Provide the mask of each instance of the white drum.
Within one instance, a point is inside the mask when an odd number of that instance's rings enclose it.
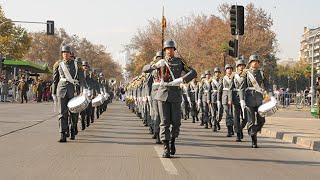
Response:
[[[86,109],[88,106],[90,102],[85,96],[79,96],[72,98],[68,103],[67,105],[70,111],[70,112],[75,113],[79,113]]]
[[[277,106],[277,102],[276,100],[272,100],[270,101],[265,103],[260,106],[259,105],[258,112],[261,115],[259,116],[265,117],[273,115],[278,110]]]
[[[100,95],[99,95],[93,99],[92,102],[92,106],[95,107],[102,105],[104,101],[103,102],[103,97]]]

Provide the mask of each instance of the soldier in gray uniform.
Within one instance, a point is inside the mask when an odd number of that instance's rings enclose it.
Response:
[[[190,98],[191,106],[191,110],[190,108],[192,119],[194,120],[191,122],[195,123],[195,119],[197,121],[199,121],[198,116],[198,111],[196,105],[197,107],[196,103],[197,105],[196,101],[198,98],[197,96],[198,92],[197,83],[198,85],[197,78],[196,76],[189,84],[188,82],[188,94]]]
[[[84,71],[84,76],[86,80],[88,87],[88,98],[91,100],[93,97],[93,91],[95,91],[94,84],[94,82],[90,75],[89,69],[89,65],[87,61],[82,61],[82,67]],[[81,130],[83,130],[87,127],[85,126],[89,127],[91,118],[92,108],[92,102],[90,102],[90,103],[86,110],[82,111],[81,114]]]
[[[219,97],[218,99],[221,101],[226,114],[226,125],[228,130],[227,137],[231,137],[233,134],[233,124],[232,105],[232,89],[233,76],[234,76],[232,72],[233,70],[233,68],[231,64],[227,64],[225,67],[226,74],[223,78],[222,83],[221,83],[218,91]]]
[[[245,83],[241,86],[240,90],[245,91],[245,98],[239,100],[245,100],[245,106],[247,106],[248,126],[247,124],[248,132],[252,139],[252,148],[258,148],[257,141],[257,132],[261,130],[265,122],[265,118],[260,116],[258,112],[258,107],[261,105],[264,98],[263,93],[265,91],[267,92],[270,99],[274,98],[272,88],[269,83],[267,78],[264,78],[263,71],[258,69],[259,67],[259,56],[255,55],[251,55],[249,59],[249,63],[248,64],[249,68],[246,72]]]
[[[244,98],[245,93],[244,90],[240,91],[240,89],[242,85],[245,81],[246,73],[244,70],[246,66],[245,62],[243,59],[239,59],[236,64],[237,70],[237,71],[234,75],[233,85],[232,90],[233,90],[232,97],[233,112],[234,124],[235,131],[237,134],[236,142],[241,142],[241,139],[243,139],[243,129],[245,126],[247,122],[246,117],[245,103]]]
[[[100,87],[98,81],[98,79],[96,75],[96,71],[94,68],[91,73],[90,71],[90,76],[93,82],[94,86],[93,97],[94,99],[98,94],[102,93],[100,91]],[[96,110],[95,112],[96,108],[94,107],[92,107],[91,116],[91,123],[95,122],[94,121],[95,114]]]
[[[55,102],[57,102],[59,110],[59,117],[60,137],[59,142],[66,142],[66,134],[68,127],[68,121],[69,111],[67,105],[68,101],[74,97],[75,91],[75,84],[79,84],[84,89],[83,94],[87,97],[87,85],[83,75],[81,67],[78,67],[76,63],[70,59],[70,46],[63,46],[61,51],[62,53],[63,59],[56,62],[53,67],[53,89],[52,87],[53,92],[52,96]],[[71,124],[71,139],[73,140],[75,137],[75,124]]]
[[[203,110],[202,95],[203,91],[199,91],[202,89],[202,85],[204,84],[204,81],[206,77],[205,74],[203,74],[202,73],[201,78],[200,82],[197,85],[197,108],[200,115],[200,122],[201,120],[200,126],[203,126],[204,124]]]
[[[182,111],[182,118],[185,120],[187,120],[189,117],[190,108],[191,104],[191,99],[189,95],[189,88],[188,83],[182,83],[181,85],[182,101],[181,107]]]
[[[151,63],[152,64],[145,65],[143,68],[143,72],[148,73],[150,73],[152,76],[153,81],[152,86],[151,93],[152,107],[153,115],[152,117],[154,126],[153,131],[154,129],[154,136],[151,138],[156,139],[156,144],[160,144],[162,143],[160,139],[160,118],[158,104],[158,100],[156,100],[156,94],[158,90],[160,83],[160,78],[159,80],[160,75],[159,73],[159,69],[150,68],[150,66],[158,62],[162,58],[163,54],[163,52],[162,51],[158,51],[154,59]]]
[[[203,80],[202,85],[199,91],[200,96],[202,103],[202,111],[204,126],[205,124],[204,128],[208,129],[208,124],[210,124],[211,129],[212,127],[211,121],[209,121],[209,114],[210,96],[210,84],[211,72],[208,70],[205,71],[206,78],[204,79]]]
[[[162,69],[163,74],[169,74],[166,76],[162,76],[160,82],[161,84],[156,95],[156,98],[158,101],[159,110],[161,122],[160,126],[161,130],[161,138],[164,144],[164,152],[163,157],[168,158],[176,153],[175,140],[179,135],[181,123],[181,93],[180,84],[183,82],[189,83],[197,74],[195,70],[188,66],[184,60],[174,56],[174,52],[176,49],[174,41],[165,41],[164,44],[165,59],[161,59],[156,63],[150,66],[149,68],[154,69],[158,68]],[[181,75],[183,71],[186,73],[182,78]],[[170,132],[170,127],[172,124],[172,129]],[[169,147],[169,141],[171,142]]]
[[[222,84],[221,71],[219,67],[215,67],[214,70],[214,76],[211,78],[210,83],[211,81],[210,86],[211,98],[210,100],[211,104],[210,108],[211,114],[211,119],[214,126],[213,128],[213,132],[215,132],[218,130],[220,130],[220,122],[222,118],[223,113],[223,109],[221,106],[221,102],[222,101],[218,100],[218,91],[221,84]]]

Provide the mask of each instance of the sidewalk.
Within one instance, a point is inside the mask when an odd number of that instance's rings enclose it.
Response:
[[[280,109],[275,115],[266,118],[266,123],[260,135],[264,136],[276,138],[288,142],[300,145],[305,147],[316,151],[320,151],[320,119],[315,118],[311,116],[310,112],[305,109],[301,110],[287,109]]]

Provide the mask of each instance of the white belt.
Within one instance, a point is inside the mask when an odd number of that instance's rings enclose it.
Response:
[[[224,91],[229,91],[231,89],[227,88],[223,88]]]
[[[159,85],[160,85],[160,82],[155,82],[151,85],[153,86],[156,85],[154,86]]]
[[[206,93],[210,91],[206,90],[202,91],[205,92],[206,92]]]
[[[73,83],[69,81],[65,78],[60,78],[61,79],[58,81],[67,82]],[[74,80],[75,85],[76,84],[79,84],[78,80]]]
[[[218,90],[210,90],[213,92],[218,92]]]
[[[239,92],[241,90],[239,89],[233,89],[233,91]]]

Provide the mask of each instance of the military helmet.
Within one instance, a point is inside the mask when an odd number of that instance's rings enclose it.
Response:
[[[169,48],[174,48],[174,50],[176,50],[175,43],[174,41],[170,40],[166,41],[165,41],[163,45],[163,47],[164,49]]]
[[[225,66],[225,70],[229,68],[230,68],[234,69],[233,68],[231,64],[226,64]]]
[[[211,75],[211,74],[210,70],[206,70],[205,73],[205,75]]]
[[[214,72],[221,72],[220,68],[219,67],[215,67],[214,70]]]
[[[64,46],[61,48],[61,52],[71,52],[71,50],[70,46]]]
[[[206,76],[207,75],[203,74],[201,75],[201,79],[204,78],[206,78]]]
[[[103,77],[103,73],[101,73],[103,72],[99,73],[99,77]]]
[[[75,62],[80,63],[82,63],[82,59],[80,57],[76,57]]]
[[[82,66],[89,66],[88,61],[82,61]]]
[[[259,61],[259,56],[257,55],[251,55],[249,58],[249,62],[248,62],[250,65],[251,61]]]
[[[158,57],[162,57],[163,55],[163,51],[158,51],[156,54],[156,59]]]
[[[246,65],[245,60],[241,59],[238,59],[236,63],[236,67],[238,67],[240,65]]]

